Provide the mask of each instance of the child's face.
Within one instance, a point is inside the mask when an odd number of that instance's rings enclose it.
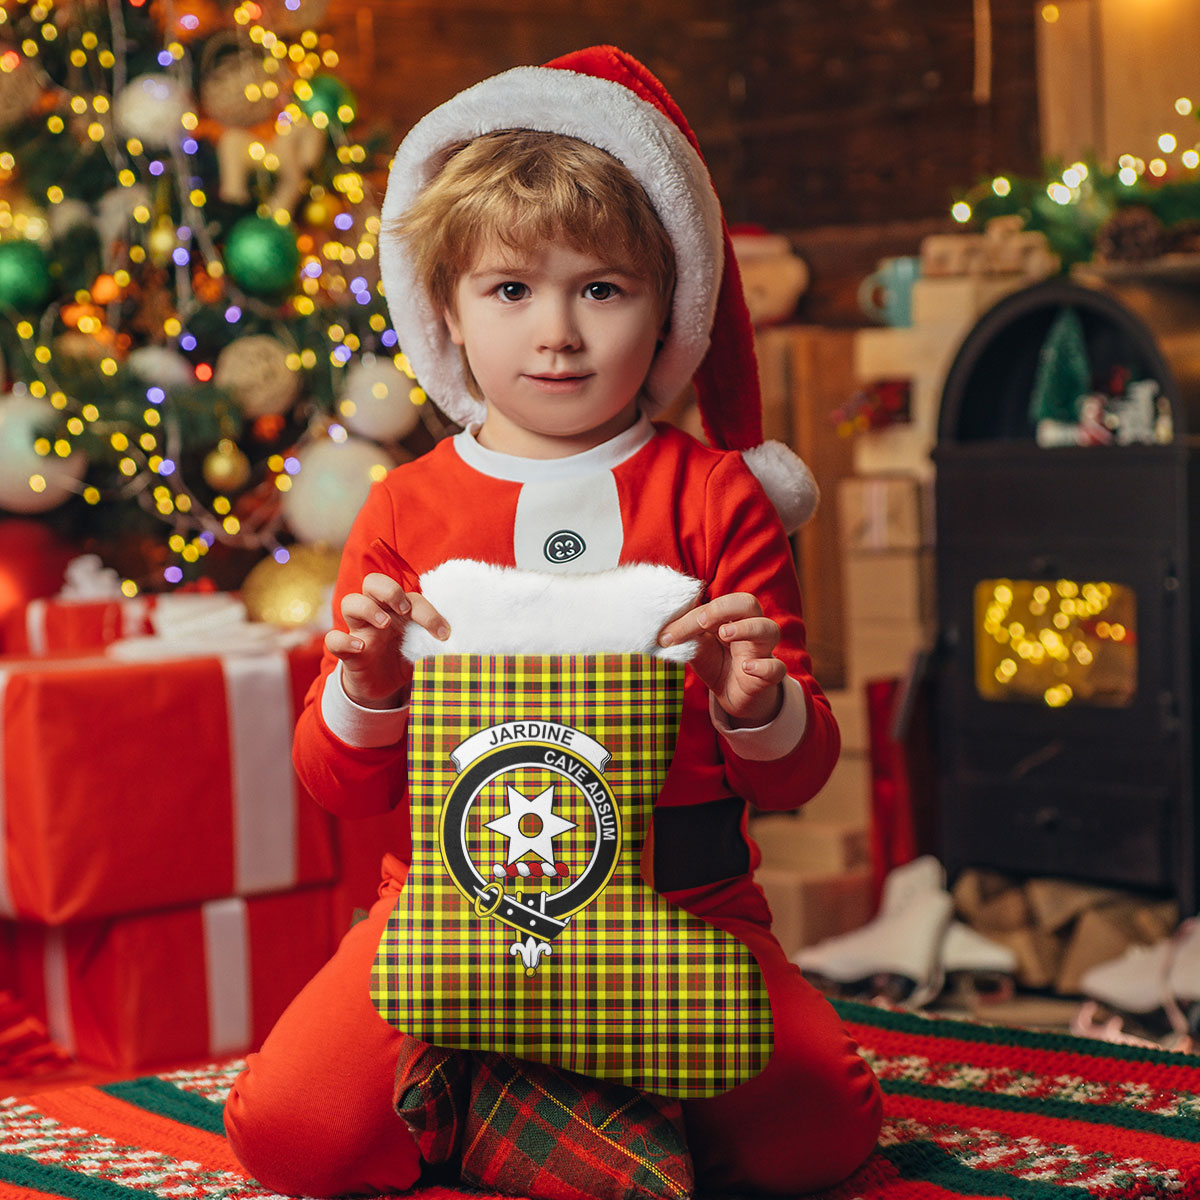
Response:
[[[488,411],[478,439],[488,448],[526,457],[556,458],[596,446],[631,425],[636,417],[637,397],[655,355],[662,325],[657,297],[645,280],[561,242],[549,242],[530,255],[520,255],[497,244],[486,245],[456,286],[454,311],[444,315],[453,342],[463,347]]]

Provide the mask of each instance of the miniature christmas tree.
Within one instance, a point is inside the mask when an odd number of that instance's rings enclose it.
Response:
[[[383,167],[377,147],[355,137],[356,100],[335,72],[339,61],[328,35],[317,31],[328,0],[0,0],[0,512],[43,514],[78,541],[100,549],[134,530],[145,560],[125,587],[165,587],[205,573],[209,551],[224,548],[249,564],[269,554],[284,562],[290,542],[339,544],[372,479],[440,431],[399,350],[380,294],[376,254],[380,222],[371,187]]]
[[[1079,420],[1081,402],[1091,388],[1091,372],[1082,321],[1075,309],[1068,307],[1061,310],[1050,327],[1042,344],[1031,394],[1030,415],[1035,424],[1046,420],[1072,425]]]

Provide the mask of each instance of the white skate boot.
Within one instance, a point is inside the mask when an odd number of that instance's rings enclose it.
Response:
[[[955,920],[948,925],[941,949],[941,968],[948,982],[952,981],[962,991],[980,1001],[993,1002],[1011,999],[1015,991],[1015,975],[1018,965],[1015,953],[1008,947],[978,932],[963,922]]]
[[[1191,1047],[1200,1019],[1200,919],[1195,918],[1182,922],[1171,937],[1150,945],[1133,945],[1116,958],[1090,968],[1080,979],[1080,988],[1088,999],[1077,1017],[1075,1031],[1114,1040],[1126,1040],[1123,1029],[1127,1020],[1144,1032],[1168,1036],[1173,1048]],[[1110,1014],[1107,1020],[1099,1020],[1097,1004],[1104,1006]]]
[[[945,888],[945,870],[933,856],[924,856],[891,871],[884,882],[879,913],[863,927],[802,949],[792,959],[811,981],[826,992],[847,993],[870,991],[920,1008],[939,994],[943,983],[941,947],[953,913],[953,900]]]

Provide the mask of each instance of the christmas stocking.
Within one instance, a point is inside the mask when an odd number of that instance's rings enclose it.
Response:
[[[496,1051],[653,1092],[683,1097],[714,1095],[752,1077],[764,1067],[772,1049],[771,1009],[759,968],[745,945],[656,894],[642,879],[639,863],[654,801],[670,764],[681,709],[684,665],[643,654],[454,654],[420,659],[414,679],[408,732],[414,862],[374,962],[372,997],[382,1017],[406,1033],[437,1046]]]

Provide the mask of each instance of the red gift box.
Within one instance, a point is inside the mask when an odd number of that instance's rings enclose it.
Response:
[[[98,657],[0,658],[0,828],[6,837],[0,859],[0,914],[50,924],[150,910],[229,896],[271,893],[336,879],[338,866],[332,820],[296,781],[290,756],[293,721],[319,665],[320,643],[312,642],[288,652],[129,663]]]
[[[128,599],[86,600],[35,599],[13,613],[5,626],[4,652],[35,654],[96,650],[123,638],[146,635],[153,633],[151,616],[155,602],[154,596],[140,596]]]
[[[15,926],[15,958],[19,995],[32,1013],[45,1021],[52,1039],[84,1062],[126,1072],[241,1054],[258,1046],[292,998],[327,961],[334,948],[329,888],[320,887],[261,897],[223,899],[196,906],[53,928],[22,922]]]

